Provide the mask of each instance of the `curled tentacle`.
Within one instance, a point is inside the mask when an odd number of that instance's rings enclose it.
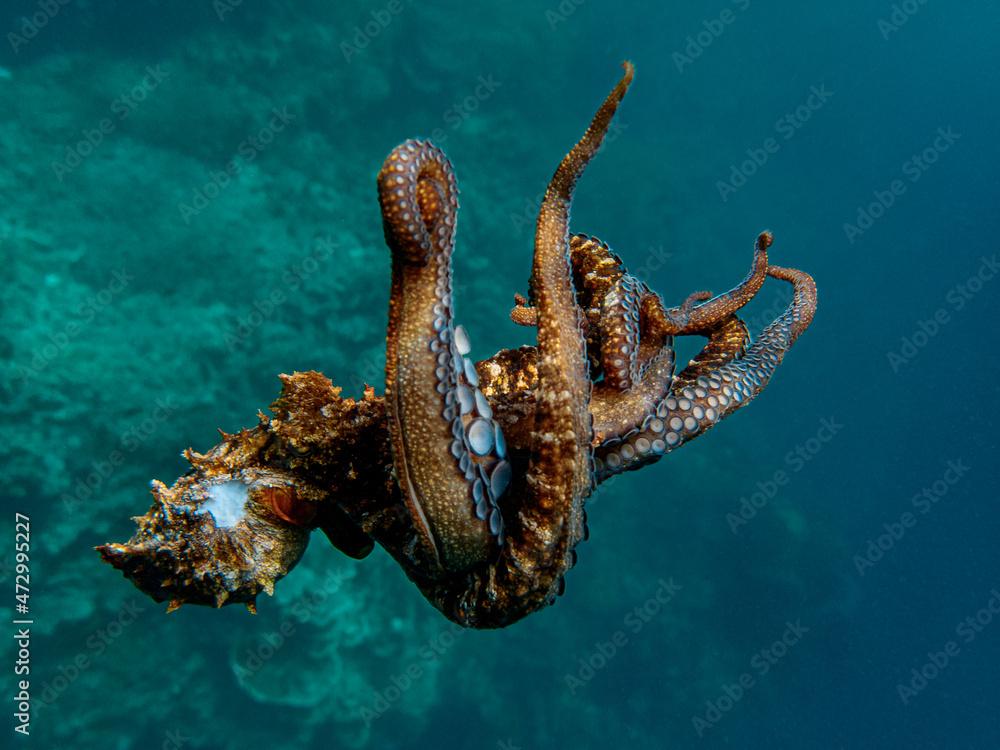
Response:
[[[665,316],[673,323],[678,326],[677,332],[682,330],[684,325],[690,322],[692,311],[698,304],[712,299],[712,292],[705,290],[690,293],[680,305],[664,312]]]
[[[577,303],[583,314],[591,380],[603,379],[603,385],[619,392],[628,390],[638,380],[643,369],[666,339],[651,332],[644,317],[646,298],[651,294],[645,284],[628,274],[622,261],[604,241],[584,234],[575,234],[570,237],[570,257]],[[515,305],[509,316],[514,323],[526,326],[537,326],[539,312],[522,295],[515,295]]]
[[[627,376],[635,362],[635,346],[624,344],[628,336],[625,329],[633,324],[629,311],[633,291],[621,288],[627,272],[620,258],[612,252],[609,246],[598,238],[580,234],[570,236],[570,255],[577,301],[586,325],[586,341],[591,380],[595,382],[609,374],[613,381],[624,366]],[[617,338],[621,342],[617,351],[604,341],[609,338]],[[634,331],[631,337],[634,341],[636,335]],[[620,382],[615,383],[620,391]]]
[[[659,404],[654,412],[646,416],[639,428],[624,438],[607,441],[596,451],[599,480],[618,472],[637,468],[656,459],[705,432],[724,418],[748,403],[763,390],[790,347],[812,321],[817,304],[815,283],[809,275],[801,271],[770,266],[767,275],[793,283],[793,298],[785,311],[764,330],[756,341],[746,349],[745,326],[734,317],[718,328],[705,357],[696,359],[676,377],[672,393]]]
[[[692,304],[708,296],[708,292],[698,292],[689,296],[681,306],[664,311],[657,315],[662,333],[666,335],[679,335],[700,334],[711,330],[714,325],[750,302],[759,291],[763,284],[768,272],[768,262],[767,251],[774,240],[770,232],[762,232],[755,241],[754,257],[750,271],[747,276],[738,286],[699,305]]]
[[[595,387],[590,406],[593,423],[593,444],[598,447],[611,440],[622,437],[635,430],[647,414],[651,413],[670,391],[675,363],[675,352],[671,345],[660,347],[649,360],[640,377],[627,391],[619,392],[606,387],[601,388]]]
[[[639,378],[640,312],[641,295],[646,291],[644,285],[628,275],[624,275],[612,287],[602,301],[600,322],[601,334],[601,358],[604,374],[604,382],[607,387],[619,391],[628,391]]]
[[[619,316],[601,316],[601,343],[613,356],[605,356],[602,361],[610,365],[605,371],[605,382],[597,386],[591,404],[597,445],[623,443],[624,458],[609,452],[613,470],[638,457],[655,457],[661,454],[662,441],[640,440],[635,447],[628,444],[631,439],[636,439],[644,422],[648,421],[676,382],[673,378],[674,355],[673,335],[708,335],[710,342],[696,360],[702,364],[717,360],[734,345],[733,338],[739,338],[738,327],[742,325],[732,311],[746,304],[759,290],[767,273],[767,249],[771,243],[771,234],[764,232],[756,240],[753,265],[745,280],[731,291],[713,298],[710,293],[701,291],[690,294],[680,306],[665,310],[661,299],[639,282],[635,303],[640,310],[638,339],[629,339],[629,330],[618,324]],[[632,355],[627,367],[622,367],[628,354]],[[608,377],[617,364],[617,377]],[[615,337],[605,334],[609,330],[619,332]],[[631,279],[622,268],[622,280]]]
[[[786,348],[790,347],[809,326],[815,315],[817,304],[817,290],[815,282],[811,276],[803,271],[771,265],[768,269],[768,275],[774,278],[786,281],[793,284],[793,299],[784,313],[765,330],[765,335],[774,328],[771,335],[778,337],[786,334],[788,339]]]
[[[674,365],[673,336],[663,334],[656,319],[646,313],[647,308],[655,306],[662,311],[662,302],[645,284],[629,274],[620,258],[603,241],[584,235],[575,235],[570,239],[578,304],[588,320],[588,347],[594,381],[600,373],[604,378],[595,383],[590,403],[595,445],[627,433],[666,395],[670,388]]]
[[[742,357],[751,342],[750,333],[745,323],[734,313],[719,322],[708,334],[708,342],[705,346],[674,379],[673,386],[674,390],[694,385],[698,377],[703,376],[735,359]]]
[[[390,152],[377,179],[387,244],[392,252],[393,266],[387,342],[386,387],[387,413],[397,480],[404,500],[424,541],[443,572],[466,569],[490,557],[495,540],[502,540],[503,525],[496,499],[505,491],[510,473],[502,430],[492,419],[492,408],[479,390],[476,370],[468,358],[469,344],[463,328],[453,326],[450,262],[457,218],[457,189],[450,163],[440,150],[428,143],[408,141]]]

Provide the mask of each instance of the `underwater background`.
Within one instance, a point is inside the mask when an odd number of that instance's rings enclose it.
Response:
[[[39,0],[0,3],[0,359],[3,537],[0,541],[3,622],[14,619],[14,512],[31,515],[31,737],[14,733],[15,625],[3,639],[5,747],[74,748],[673,748],[1000,748],[1000,519],[997,452],[1000,147],[1000,9],[988,0],[814,3],[739,0],[707,2],[320,2]],[[773,230],[772,262],[809,271],[819,284],[819,312],[759,400],[707,436],[653,466],[603,484],[588,505],[591,535],[557,605],[499,632],[465,632],[441,617],[381,549],[360,563],[344,557],[318,536],[299,565],[251,618],[242,607],[186,608],[169,616],[97,557],[93,545],[127,538],[149,503],[149,478],[170,482],[187,468],[178,451],[211,447],[218,433],[252,425],[278,393],[278,373],[319,369],[356,397],[368,382],[382,390],[389,265],[375,193],[375,174],[388,150],[408,137],[432,137],[453,160],[463,196],[455,268],[457,318],[470,330],[476,359],[532,340],[506,318],[515,292],[526,291],[536,208],[548,179],[618,77],[622,59],[634,60],[638,73],[606,146],[579,183],[571,227],[607,240],[634,273],[675,305],[694,289],[725,290],[745,276],[757,232]],[[756,332],[784,308],[790,294],[772,280],[746,315]]]

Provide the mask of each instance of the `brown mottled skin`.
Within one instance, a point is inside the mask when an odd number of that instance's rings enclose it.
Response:
[[[427,347],[436,317],[450,322],[450,270],[457,215],[457,189],[451,167],[443,153],[429,144],[409,141],[391,152],[377,178],[387,243],[392,251],[392,276],[386,356],[386,402],[395,469],[403,498],[416,522],[423,543],[441,572],[464,569],[486,558],[490,550],[490,537],[483,523],[476,518],[468,501],[468,484],[448,450],[451,440],[450,424],[441,418],[442,399],[435,389],[436,354]],[[444,314],[435,315],[435,304]]]
[[[384,398],[369,388],[360,400],[345,398],[329,380],[315,371],[284,376],[282,394],[255,428],[227,436],[205,455],[186,452],[193,469],[170,487],[154,482],[154,502],[130,542],[99,546],[101,555],[157,601],[215,605],[242,602],[253,610],[259,591],[269,592],[300,558],[312,529],[321,528],[336,547],[360,560],[378,543],[394,557],[430,602],[454,622],[477,628],[503,627],[554,601],[576,559],[575,545],[587,536],[584,502],[598,483],[621,471],[641,468],[704,432],[755,397],[816,312],[816,286],[806,273],[768,265],[769,232],[758,237],[751,272],[737,288],[715,298],[700,291],[670,309],[598,239],[569,233],[569,210],[574,186],[598,148],[634,73],[627,62],[624,76],[604,102],[584,136],[559,165],[542,202],[536,230],[530,308],[522,297],[510,316],[518,323],[537,326],[537,346],[503,351],[474,365],[465,362],[467,335],[453,321],[450,263],[457,215],[457,190],[450,164],[442,152],[427,142],[407,141],[390,154],[377,177],[385,234],[393,259]],[[794,285],[789,307],[753,341],[736,312],[758,293],[767,275]],[[213,516],[202,508],[213,485],[236,479],[247,488],[246,518],[231,528],[217,528]],[[674,336],[699,335],[709,340],[701,352],[675,376]]]

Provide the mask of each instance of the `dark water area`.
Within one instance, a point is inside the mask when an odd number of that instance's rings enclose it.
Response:
[[[994,2],[702,3],[505,3],[51,2],[0,2],[0,261],[5,272],[0,319],[4,540],[0,541],[3,622],[16,620],[14,513],[31,516],[31,736],[15,733],[15,638],[3,637],[6,737],[41,748],[607,748],[995,748],[1000,746],[1000,520],[997,455],[1000,139],[999,11]],[[168,483],[188,469],[181,448],[209,449],[223,430],[253,426],[279,392],[278,373],[319,369],[354,397],[370,382],[382,391],[389,269],[374,181],[385,154],[407,137],[432,137],[455,164],[462,202],[454,267],[456,309],[478,360],[534,339],[507,318],[514,292],[527,291],[537,204],[553,171],[617,78],[626,58],[638,71],[607,144],[578,184],[571,229],[605,239],[635,274],[674,305],[697,289],[726,290],[745,276],[757,232],[773,230],[772,262],[812,273],[820,289],[818,314],[755,403],[663,461],[604,483],[588,503],[591,534],[557,604],[502,631],[462,631],[429,605],[384,551],[357,563],[316,537],[302,561],[251,618],[242,607],[187,607],[169,616],[96,556],[93,545],[130,537],[154,476]],[[756,334],[788,304],[789,291],[771,279],[744,314]]]

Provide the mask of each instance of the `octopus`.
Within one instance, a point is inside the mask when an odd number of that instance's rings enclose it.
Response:
[[[769,264],[770,232],[756,238],[749,273],[735,288],[718,296],[696,291],[672,307],[629,271],[607,244],[592,236],[569,233],[569,216],[575,185],[596,153],[633,78],[633,65],[624,63],[624,75],[598,109],[584,135],[560,162],[540,204],[527,296],[516,295],[511,320],[536,329],[536,345],[504,350],[474,363],[467,331],[455,322],[451,279],[458,207],[456,178],[447,156],[428,141],[408,140],[390,152],[377,176],[378,197],[392,266],[383,396],[368,385],[360,399],[350,398],[317,371],[281,375],[282,392],[256,426],[228,435],[207,452],[184,451],[192,469],[169,486],[152,481],[152,504],[129,541],[98,546],[101,556],[170,612],[187,603],[214,606],[243,603],[253,612],[260,592],[270,593],[301,558],[312,532],[318,529],[345,555],[362,560],[379,544],[397,562],[430,603],[452,621],[471,628],[502,628],[556,601],[589,533],[585,503],[598,485],[619,474],[649,466],[708,431],[759,395],[794,342],[814,319],[817,288],[809,274]],[[768,277],[792,285],[788,307],[754,339],[737,312],[755,297]],[[678,372],[674,340],[685,335],[706,339],[701,351]]]

